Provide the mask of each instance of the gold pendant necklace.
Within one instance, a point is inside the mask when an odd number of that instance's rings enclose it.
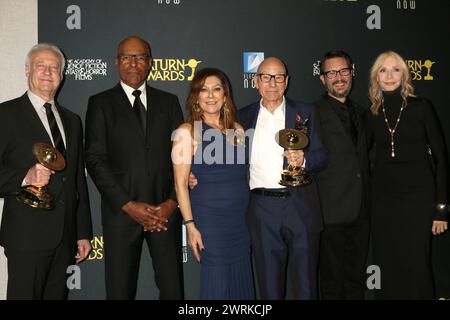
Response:
[[[384,105],[384,101],[382,104],[382,109],[384,117],[384,120],[387,126],[388,130],[390,134],[391,140],[391,157],[394,158],[395,156],[394,136],[395,132],[400,121],[403,110],[406,108],[406,104],[403,102],[398,116],[395,124],[394,128],[391,128],[388,121],[385,110]]]

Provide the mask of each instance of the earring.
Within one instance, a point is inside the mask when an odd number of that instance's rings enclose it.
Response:
[[[227,106],[228,108],[226,101],[225,101],[221,109],[221,112],[224,113],[228,112]]]
[[[197,101],[194,105],[193,109],[196,113],[200,113],[201,111],[201,110],[200,106],[198,102]]]

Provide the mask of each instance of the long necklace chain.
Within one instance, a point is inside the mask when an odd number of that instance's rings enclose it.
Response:
[[[391,140],[391,157],[394,158],[395,156],[395,152],[394,135],[400,121],[403,110],[406,108],[406,104],[404,103],[403,102],[398,116],[395,123],[394,127],[392,129],[391,126],[389,124],[386,114],[384,106],[384,101],[382,104],[382,109],[384,117],[384,121],[385,121],[387,127],[390,134]]]

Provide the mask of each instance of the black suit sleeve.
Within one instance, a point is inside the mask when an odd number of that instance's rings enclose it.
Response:
[[[310,142],[308,146],[305,151],[306,169],[311,172],[314,173],[318,172],[326,168],[328,164],[328,160],[327,151],[325,147],[322,143],[320,138],[321,126],[318,113],[315,106],[311,108],[310,122],[309,125],[309,136]]]
[[[423,116],[425,124],[425,130],[428,143],[432,153],[435,164],[436,170],[435,174],[437,203],[447,203],[448,173],[448,156],[443,134],[439,120],[431,103],[424,101]],[[440,213],[438,212],[435,217],[436,220],[446,220],[446,213]]]
[[[9,150],[15,147],[13,142],[13,130],[14,122],[10,120],[4,106],[0,106],[0,177],[0,197],[13,194],[17,192],[21,186],[23,180],[29,168],[21,168],[16,166],[14,162],[10,160],[8,156]]]
[[[78,150],[77,173],[76,178],[78,197],[78,202],[76,215],[77,219],[77,239],[92,239],[92,225],[90,208],[89,203],[86,180],[84,159],[83,136],[83,132],[82,127],[81,120],[77,115],[77,140]]]
[[[183,115],[179,102],[177,98],[175,98],[173,104],[172,111],[173,109],[172,115],[171,128],[171,132],[174,133],[174,132],[184,121]],[[172,179],[170,187],[170,192],[169,199],[171,199],[175,201],[177,201],[176,193],[174,185],[174,181],[173,174],[172,172]]]
[[[85,123],[86,127],[86,132],[85,136],[86,140],[85,152],[87,169],[102,196],[115,212],[120,212],[122,206],[133,199],[114,175],[112,170],[108,162],[107,137],[107,131],[106,120],[101,103],[91,97],[89,100]]]

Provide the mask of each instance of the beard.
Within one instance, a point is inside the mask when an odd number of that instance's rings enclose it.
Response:
[[[348,81],[347,81],[340,79],[342,80],[337,80],[335,81],[327,88],[330,93],[334,96],[338,98],[342,98],[347,97],[350,92],[352,87],[351,84],[343,91],[337,91],[334,89],[334,85],[341,83],[344,84],[348,84]]]

